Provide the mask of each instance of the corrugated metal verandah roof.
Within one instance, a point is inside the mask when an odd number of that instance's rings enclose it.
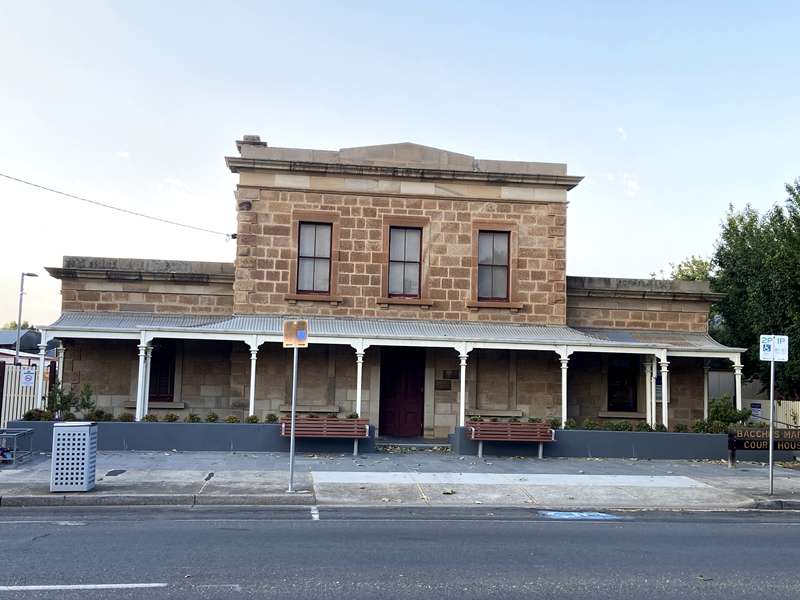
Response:
[[[247,335],[281,335],[283,320],[295,318],[308,319],[311,336],[362,338],[379,339],[442,340],[457,342],[505,342],[513,344],[528,344],[660,348],[686,350],[729,352],[737,350],[719,344],[706,334],[613,330],[579,329],[563,326],[549,326],[479,322],[430,321],[425,320],[365,319],[322,317],[299,317],[295,315],[214,316],[173,314],[78,312],[65,312],[47,329],[57,338],[57,331],[124,331],[129,332],[165,330],[174,330],[201,333],[231,333]]]

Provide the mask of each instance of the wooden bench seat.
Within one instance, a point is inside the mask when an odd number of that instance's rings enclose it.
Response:
[[[547,423],[494,422],[469,422],[466,427],[471,439],[478,442],[478,458],[483,456],[483,441],[535,442],[539,444],[539,458],[543,458],[543,444],[555,441],[555,433]]]
[[[358,455],[358,439],[363,438],[369,438],[369,419],[311,418],[307,417],[296,417],[295,424],[295,438],[331,438],[354,439],[354,455]],[[282,437],[291,437],[291,417],[285,416],[280,419]]]

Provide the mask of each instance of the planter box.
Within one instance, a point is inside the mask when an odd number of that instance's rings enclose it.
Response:
[[[289,438],[280,436],[280,424],[179,423],[139,422],[98,422],[98,450],[105,451],[125,450],[158,451],[178,450],[187,451],[289,452]],[[297,452],[333,452],[352,453],[352,439],[319,439],[305,438],[296,440]],[[10,427],[24,427],[33,429],[33,450],[37,452],[47,452],[51,451],[53,422],[37,421],[16,421],[9,424]],[[359,444],[359,452],[375,452],[374,434],[371,430],[369,438],[363,438]]]
[[[614,458],[663,459],[728,459],[728,434],[708,434],[653,432],[623,432],[587,430],[557,430],[555,432],[556,441],[544,445],[544,457]],[[493,442],[487,441],[484,445],[484,454],[504,456],[534,456],[538,454],[538,443]],[[452,451],[457,454],[468,455],[477,455],[477,442],[469,439],[469,431],[459,426],[451,437]],[[737,460],[748,461],[767,461],[767,451],[737,451]],[[793,454],[788,452],[775,452],[775,460],[793,460]]]

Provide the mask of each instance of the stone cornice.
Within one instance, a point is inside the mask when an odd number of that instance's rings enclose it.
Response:
[[[226,157],[226,163],[231,172],[238,173],[245,171],[267,171],[285,173],[399,178],[404,179],[438,181],[458,181],[497,184],[538,185],[570,190],[576,186],[583,178],[579,176],[544,174],[500,173],[473,171],[447,170],[330,163],[293,161],[257,158]]]
[[[47,272],[56,279],[102,279],[114,281],[162,281],[187,284],[233,283],[235,276],[231,273],[193,273],[138,271],[134,270],[116,270],[81,268],[46,267]]]
[[[666,299],[684,301],[696,301],[713,303],[721,300],[726,296],[722,294],[709,292],[703,293],[690,292],[662,291],[616,290],[580,289],[567,288],[567,297],[590,297],[613,298],[654,299]]]

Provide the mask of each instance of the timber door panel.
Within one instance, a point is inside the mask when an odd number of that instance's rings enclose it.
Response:
[[[381,351],[381,378],[379,431],[382,436],[414,437],[423,435],[424,409],[424,384],[425,354],[423,349],[415,349],[383,347]]]

